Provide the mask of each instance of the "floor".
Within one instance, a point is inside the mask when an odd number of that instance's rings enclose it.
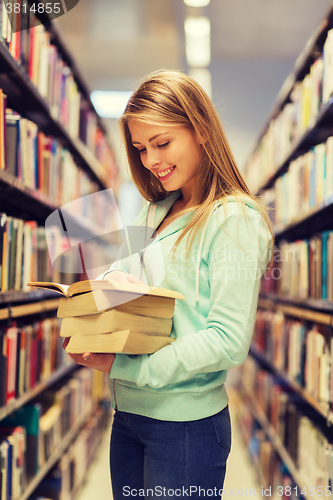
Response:
[[[235,421],[235,410],[232,397],[230,397],[229,407],[232,421],[232,440],[233,440],[231,452],[228,460],[226,477],[224,485],[224,493],[223,498],[232,497],[234,500],[242,497],[261,497],[261,486],[256,482],[256,478],[246,450],[237,431],[237,425]],[[94,461],[88,473],[85,484],[79,492],[75,500],[90,500],[96,498],[99,500],[111,500],[112,498],[109,475],[108,457],[109,451],[109,429],[103,437],[101,445]]]

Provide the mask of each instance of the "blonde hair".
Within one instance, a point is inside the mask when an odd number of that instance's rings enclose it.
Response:
[[[238,169],[219,118],[211,101],[199,84],[192,78],[178,71],[159,71],[148,76],[131,96],[119,123],[124,140],[131,174],[134,183],[143,197],[150,202],[156,202],[166,198],[169,194],[155,175],[143,166],[138,149],[133,146],[128,124],[130,120],[142,121],[157,124],[164,122],[175,123],[190,127],[200,136],[206,138],[203,147],[203,158],[194,195],[195,209],[192,216],[173,247],[173,252],[186,234],[192,233],[190,247],[196,234],[210,215],[216,200],[220,200],[226,209],[227,196],[232,195],[243,205],[243,212],[246,216],[244,208],[246,198],[250,198],[263,218],[273,238],[271,223],[265,209],[260,205],[255,196],[251,194],[241,174]],[[194,209],[192,208],[179,212],[184,214]]]

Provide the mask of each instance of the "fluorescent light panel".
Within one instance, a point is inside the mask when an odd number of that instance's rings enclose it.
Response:
[[[209,70],[205,68],[191,68],[189,72],[189,76],[196,80],[211,99],[212,97],[212,89],[211,74]]]
[[[202,7],[207,6],[210,2],[210,0],[184,0],[184,3],[189,6],[194,7]]]
[[[206,17],[203,16],[199,17],[189,17],[185,19],[184,26],[185,32],[186,54],[187,63],[193,67],[204,67],[209,65],[211,59],[210,38],[210,20]]]
[[[91,100],[97,112],[101,117],[108,118],[113,118],[118,119],[122,115],[124,111],[128,101],[132,94],[132,92],[128,91],[102,91],[93,91],[91,94]]]

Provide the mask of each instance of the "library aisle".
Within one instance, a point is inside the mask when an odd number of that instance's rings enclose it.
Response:
[[[224,498],[231,497],[237,499],[241,497],[248,496],[252,498],[257,498],[261,496],[261,486],[257,483],[255,471],[250,461],[249,454],[242,441],[236,421],[236,405],[232,390],[229,388],[229,395],[230,401],[229,405],[232,422],[232,446],[230,455],[228,461],[227,472],[224,487]],[[100,447],[90,468],[84,484],[80,490],[75,500],[90,500],[95,497],[101,500],[112,500],[112,495],[109,476],[109,447],[110,427],[108,427],[101,439]]]
[[[80,352],[93,351],[84,341],[88,338],[106,341],[142,334],[134,345],[108,346],[105,352],[132,353],[153,352],[163,344],[180,339],[178,355],[157,354],[151,364],[140,359],[118,358],[110,373],[130,392],[135,384],[152,386],[147,401],[165,393],[172,395],[172,382],[183,384],[187,395],[207,382],[211,389],[218,371],[243,362],[250,339],[249,355],[243,365],[229,370],[227,387],[232,425],[232,444],[222,498],[270,496],[274,500],[319,500],[332,497],[333,468],[333,0],[277,1],[247,0],[215,2],[208,0],[113,0],[109,2],[64,0],[68,11],[55,18],[41,0],[11,3],[0,0],[0,500],[112,500],[109,466],[110,394],[107,373],[74,364],[67,352],[77,352],[72,344],[78,341]],[[214,129],[214,121],[197,122],[198,137],[185,127],[160,144],[157,138],[165,133],[134,139],[136,125],[128,134],[137,146],[142,140],[145,148],[131,152],[132,181],[116,125],[133,90],[146,74],[161,69],[181,68],[203,86],[221,117],[241,174],[237,172],[222,138]],[[207,188],[201,202],[222,199],[236,190],[251,194],[268,210],[275,246],[271,264],[264,271],[267,249],[251,242],[246,257],[239,252],[243,243],[225,232],[240,248],[227,247],[227,238],[209,232],[216,214],[212,211],[204,224],[199,249],[192,252],[197,266],[193,277],[187,252],[180,252],[176,268],[158,266],[157,240],[168,246],[171,240],[159,238],[166,193],[180,187],[183,195],[167,208],[167,223],[174,223],[173,239],[180,228],[175,219],[182,207],[191,209],[195,196],[186,201],[201,167]],[[115,262],[153,286],[134,301],[127,291],[139,295],[137,284],[120,282],[119,286],[93,281]],[[128,231],[146,199],[150,201],[144,240],[138,227]],[[179,417],[200,418],[203,399],[197,407],[180,404]],[[184,115],[194,120],[195,94],[191,92],[178,124],[184,124]],[[198,153],[203,146],[213,171],[222,173],[212,177]],[[196,146],[187,159],[182,136],[183,132]],[[176,418],[176,402],[164,409],[163,418]],[[204,362],[187,363],[192,353],[186,346],[203,355]],[[120,290],[125,303],[105,301]],[[283,68],[289,72],[273,105],[272,100],[282,82]],[[182,369],[168,367],[169,359],[179,360]],[[175,298],[185,298],[184,308],[175,309]],[[67,298],[59,298],[54,289],[62,289]],[[196,330],[207,317],[207,330]],[[168,285],[162,294],[151,289]],[[175,107],[167,120],[172,127]],[[75,2],[74,15],[66,5]],[[71,339],[63,350],[63,338]],[[97,304],[95,292],[104,299]],[[160,371],[154,366],[163,358]]]

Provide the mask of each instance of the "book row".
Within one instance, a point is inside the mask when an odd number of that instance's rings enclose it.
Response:
[[[0,108],[0,169],[5,170],[11,175],[21,180],[23,185],[46,196],[49,202],[57,206],[61,206],[77,200],[71,207],[71,215],[85,219],[85,224],[92,227],[104,227],[107,220],[112,220],[111,203],[102,195],[88,196],[99,191],[99,185],[91,179],[84,170],[77,166],[70,152],[60,144],[58,140],[45,135],[38,128],[36,124],[10,109],[6,109],[6,98],[0,89],[0,100],[2,104]]]
[[[290,380],[295,382],[317,400],[331,407],[333,399],[333,361],[332,357],[333,349],[333,343],[328,325],[311,324],[286,317],[281,311],[272,311],[259,309],[257,313],[253,341],[255,348],[276,368],[284,372]]]
[[[329,203],[333,201],[333,138],[331,135],[326,142],[319,144],[310,150],[305,154],[300,156],[289,164],[288,171],[277,178],[273,187],[267,192],[265,192],[262,198],[265,203],[271,208],[272,222],[278,232],[282,228],[287,225],[296,222],[301,218],[306,217],[317,208],[325,203]]]
[[[97,191],[98,187],[97,183],[91,180],[85,171],[76,165],[70,152],[63,147],[56,139],[44,135],[38,128],[36,124],[7,109],[5,119],[5,133],[0,136],[5,139],[5,144],[1,145],[5,153],[4,157],[5,163],[1,165],[2,169],[21,180],[24,185],[33,190],[37,190],[47,196],[50,202],[56,205],[66,204],[79,197],[87,195]]]
[[[40,382],[46,381],[57,369],[70,363],[70,358],[62,348],[62,342],[59,336],[60,322],[59,318],[49,318],[39,321],[35,321],[30,324],[20,326],[14,322],[8,327],[2,326],[0,329],[0,346],[1,350],[0,359],[0,408],[13,400],[18,398],[33,388]]]
[[[243,392],[245,389],[245,394],[250,394],[252,399],[265,416],[270,425],[274,435],[286,450],[297,472],[298,487],[306,488],[308,494],[315,497],[321,496],[316,487],[320,485],[324,491],[329,492],[332,486],[333,474],[333,449],[330,438],[321,426],[320,422],[314,421],[311,415],[306,413],[306,409],[291,392],[286,392],[286,388],[280,385],[273,375],[261,368],[253,358],[249,357],[242,370]],[[274,477],[274,470],[271,470],[268,484],[277,487]],[[309,493],[309,487],[315,487],[315,492]],[[254,409],[255,417],[258,410]],[[271,435],[268,440],[273,440]]]
[[[298,500],[303,498],[300,494],[300,490],[293,479],[288,469],[276,451],[272,443],[256,420],[252,411],[250,411],[245,399],[239,403],[238,418],[240,429],[244,443],[249,451],[251,461],[255,466],[255,470],[257,474],[257,480],[261,487],[260,493],[264,497],[269,497],[273,500],[283,499],[284,500]]]
[[[309,71],[302,81],[295,82],[289,100],[275,118],[271,120],[265,133],[261,139],[257,148],[250,158],[247,168],[246,176],[251,190],[255,193],[271,177],[286,159],[306,131],[314,125],[319,112],[328,101],[333,91],[333,30],[329,30],[323,50],[323,54],[316,58]]]
[[[108,420],[103,407],[99,406],[94,414],[87,422],[69,448],[63,455],[61,459],[51,470],[38,486],[30,500],[54,499],[52,500],[74,500],[76,492],[83,482],[90,465],[95,457],[95,451],[98,447],[100,443],[105,424]]]
[[[274,261],[270,269],[265,272],[261,285],[261,292],[270,292],[293,298],[307,299],[309,298],[333,301],[333,231],[322,231],[324,232],[314,234],[311,238],[303,240],[298,240],[291,243],[281,242],[275,252]]]
[[[71,283],[83,277],[84,270],[89,270],[89,276],[94,279],[103,265],[109,266],[115,257],[112,253],[115,249],[111,246],[109,247],[101,243],[98,238],[94,238],[80,244],[81,253],[76,238],[70,238],[71,247],[68,243],[68,239],[58,226],[39,227],[36,221],[25,221],[0,213],[0,280],[1,292],[10,291],[31,291],[27,284],[31,281],[49,282],[53,280],[64,283]]]
[[[114,164],[112,152],[106,141],[103,131],[99,127],[96,114],[84,95],[80,91],[71,69],[64,60],[56,45],[52,41],[51,35],[35,16],[32,10],[26,12],[23,6],[19,9],[12,8],[7,15],[6,8],[9,3],[0,1],[2,12],[0,18],[0,34],[7,45],[10,53],[17,62],[23,69],[40,94],[49,104],[51,116],[62,124],[72,137],[81,139],[87,146],[104,167],[106,178],[110,177]]]
[[[2,214],[0,221],[0,259],[1,291],[4,292],[10,290],[30,290],[26,285],[32,276],[38,276],[42,281],[52,275],[54,271],[48,257],[45,233],[45,227],[38,227],[37,221],[25,221]]]
[[[94,390],[97,386],[102,387],[104,383],[102,377],[87,369],[82,369],[75,372],[69,380],[43,393],[32,403],[27,404],[0,422],[1,484],[1,500],[17,499],[22,495],[30,482],[47,461],[56,453],[62,440],[78,421],[92,413],[93,407],[98,402]]]

